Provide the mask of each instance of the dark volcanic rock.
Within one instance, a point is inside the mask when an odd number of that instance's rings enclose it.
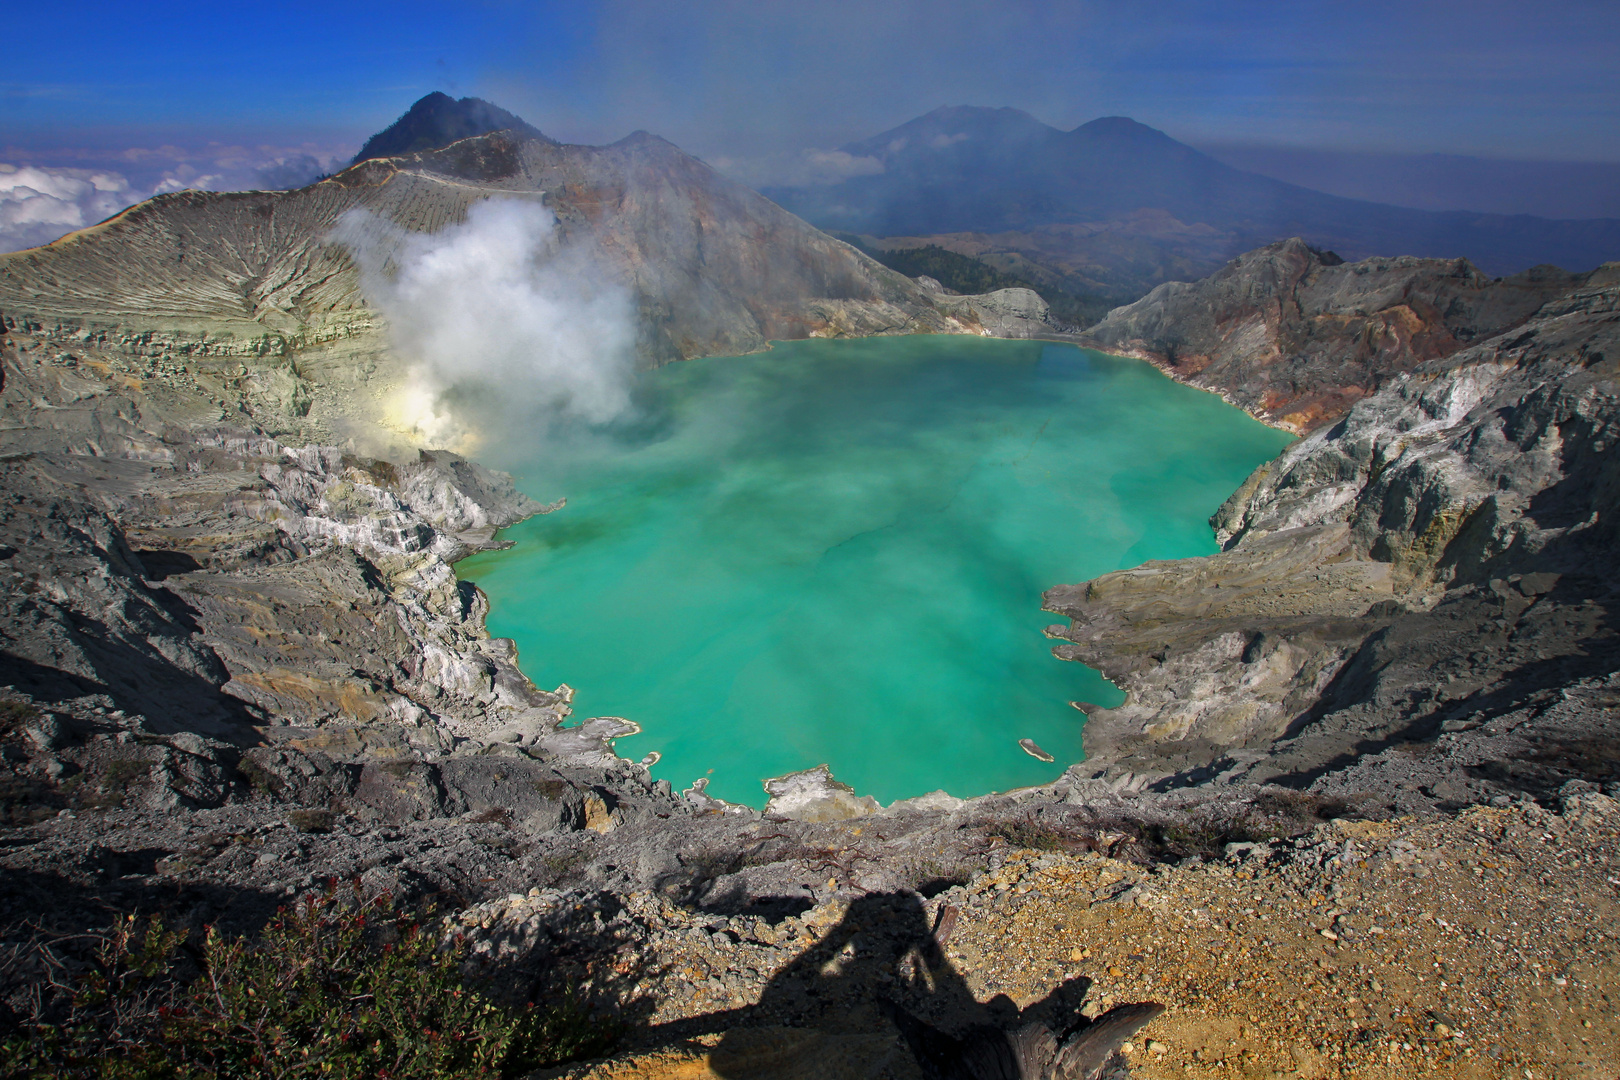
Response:
[[[158,731],[186,730],[212,735],[229,735],[242,708],[218,690],[230,678],[216,653],[196,637],[195,611],[170,589],[147,586],[143,567],[119,525],[100,508],[57,487],[50,472],[37,461],[0,462],[0,482],[9,496],[0,507],[0,543],[9,554],[0,565],[6,588],[0,612],[0,681],[37,696],[69,698],[108,693],[126,707],[157,717]]]
[[[149,376],[147,366],[120,353],[79,346],[81,356],[54,353],[40,336],[14,330],[0,338],[3,372],[0,478],[7,496],[0,517],[8,602],[0,614],[0,680],[46,702],[101,697],[165,734],[180,730],[251,743],[256,725],[389,720],[409,725],[469,722],[480,730],[529,716],[553,725],[567,712],[564,696],[541,694],[518,673],[510,644],[491,642],[481,623],[486,604],[474,588],[456,581],[448,562],[489,543],[494,530],[546,509],[518,493],[507,478],[448,452],[421,453],[402,463],[359,458],[330,447],[291,448],[257,431],[219,426],[221,382]]]
[[[351,164],[377,158],[393,157],[438,149],[461,140],[504,130],[522,138],[554,142],[537,129],[513,114],[479,98],[468,97],[457,100],[437,91],[422,97],[402,116],[388,127],[369,138]]]

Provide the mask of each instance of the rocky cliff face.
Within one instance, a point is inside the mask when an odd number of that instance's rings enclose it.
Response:
[[[1449,355],[1415,364],[1256,473],[1212,519],[1227,550],[1210,558],[1156,563],[1047,593],[1046,605],[1072,621],[1048,632],[1067,641],[1057,654],[1096,665],[1129,692],[1124,707],[1090,712],[1086,740],[1092,762],[1193,779],[1220,773],[1306,781],[1401,743],[1468,731],[1533,703],[1598,695],[1620,663],[1614,586],[1620,481],[1613,452],[1620,427],[1620,275],[1607,266],[1524,318],[1488,286],[1472,291],[1476,313],[1465,326],[1510,320],[1511,328]],[[1275,347],[1256,333],[1248,354],[1228,342],[1219,371],[1264,371]],[[1302,265],[1308,251],[1268,251],[1259,266]],[[1347,268],[1319,265],[1312,283],[1318,290]],[[1222,296],[1246,290],[1236,271],[1218,286]],[[1304,383],[1300,390],[1319,399],[1333,387]],[[1269,272],[1253,291],[1274,297]]]
[[[1294,238],[1249,252],[1203,280],[1162,284],[1138,302],[1114,310],[1085,335],[1098,349],[1148,359],[1179,380],[1212,390],[1271,424],[1302,433],[1329,423],[1398,374],[1501,333],[1523,322],[1547,301],[1576,287],[1588,278],[1548,267],[1494,280],[1465,260],[1390,258],[1350,263]]]
[[[1028,338],[1052,333],[1055,327],[1051,320],[1051,309],[1042,297],[1031,289],[1016,287],[996,290],[982,295],[965,296],[936,293],[936,302],[942,310],[970,325],[977,325],[989,336],[1012,338]]]
[[[267,798],[331,817],[342,812],[388,822],[498,812],[536,832],[613,828],[631,807],[668,812],[676,797],[611,751],[612,740],[637,728],[613,717],[566,728],[572,690],[541,691],[522,676],[512,642],[488,636],[485,598],[451,571],[452,561],[490,544],[495,529],[549,510],[517,492],[509,478],[446,451],[423,451],[401,463],[363,458],[326,445],[290,446],[245,422],[248,376],[222,382],[181,368],[156,373],[140,358],[90,340],[65,353],[50,335],[14,328],[0,336],[0,573],[8,586],[0,613],[0,737],[9,771],[0,789],[0,820],[25,823],[62,810],[122,808],[167,814]]]
[[[59,356],[41,338],[14,331],[4,336],[4,414],[13,424],[0,433],[7,504],[0,521],[13,586],[0,640],[0,680],[37,696],[71,699],[99,695],[161,727],[241,740],[263,725],[394,720],[456,732],[469,723],[477,731],[534,713],[534,722],[551,727],[568,711],[560,698],[535,691],[517,671],[510,644],[491,642],[482,628],[483,599],[454,578],[449,561],[487,543],[494,529],[544,510],[515,491],[509,479],[447,453],[424,453],[405,465],[359,459],[329,447],[290,447],[251,428],[191,426],[187,421],[211,405],[204,389],[181,395],[160,381],[149,394],[136,364],[114,352]]]
[[[579,768],[620,769],[610,741],[635,729],[610,717],[565,730],[568,688],[548,693],[531,686],[518,670],[512,643],[489,639],[477,590],[456,580],[450,565],[491,541],[494,530],[545,509],[520,496],[507,478],[445,451],[393,453],[391,461],[353,449],[386,441],[381,402],[404,374],[344,248],[330,242],[337,220],[355,208],[408,231],[434,233],[492,197],[541,200],[565,241],[590,251],[637,301],[645,362],[763,349],[770,338],[934,331],[1028,335],[1047,326],[1040,298],[1022,292],[943,298],[794,218],[661,140],[640,133],[611,147],[565,146],[510,130],[465,139],[442,149],[364,161],[331,179],[294,192],[182,193],[148,202],[52,245],[0,258],[0,465],[9,502],[0,510],[0,553],[13,585],[0,623],[0,684],[100,732],[97,715],[141,737],[200,736],[219,760],[206,803],[224,798],[232,761],[244,746],[297,746],[255,766],[285,798],[355,799],[384,815],[444,813],[489,770],[469,765],[471,778],[374,775],[358,794],[348,774],[377,758],[418,760],[517,746],[529,761],[571,762]],[[46,787],[81,766],[59,757],[27,762]],[[180,796],[158,782],[144,798],[154,806]]]

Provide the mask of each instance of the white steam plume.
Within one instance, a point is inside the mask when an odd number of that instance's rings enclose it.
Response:
[[[427,444],[471,451],[497,439],[537,434],[555,419],[606,423],[627,410],[635,362],[636,312],[629,290],[608,280],[582,248],[561,242],[554,215],[535,199],[499,198],[474,203],[464,222],[431,234],[411,233],[365,210],[351,210],[342,216],[332,238],[348,248],[360,268],[363,293],[386,316],[395,347],[411,365],[407,384],[390,420],[408,434]]]

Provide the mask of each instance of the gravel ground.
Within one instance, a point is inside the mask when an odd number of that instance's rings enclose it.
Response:
[[[636,1077],[918,1076],[880,1003],[889,1000],[945,1029],[1098,1013],[1119,1003],[1154,999],[1169,1010],[1128,1044],[1113,1068],[1141,1077],[1456,1077],[1606,1078],[1620,1074],[1620,803],[1601,794],[1570,791],[1556,814],[1531,803],[1471,809],[1456,817],[1329,822],[1296,839],[1233,847],[1225,860],[1149,868],[1092,853],[999,849],[983,873],[930,899],[902,894],[833,899],[789,918],[705,917],[647,894],[631,895],[605,917],[600,899],[537,893],[470,909],[459,917],[486,953],[527,949],[570,924],[620,929],[612,959],[581,964],[579,985],[637,987],[635,1039],[649,1048],[560,1073],[576,1080]],[[933,952],[931,932],[947,907],[956,913],[942,955]]]
[[[1125,1002],[1161,1001],[1168,1009],[1130,1042],[1104,1075],[1223,1077],[1603,1077],[1619,1076],[1620,802],[1577,780],[1542,800],[1503,796],[1460,813],[1318,820],[1352,805],[1304,799],[1268,817],[1240,806],[1154,815],[1128,799],[1095,804],[1079,790],[1037,806],[988,804],[946,815],[803,824],[700,811],[586,818],[573,831],[529,835],[487,812],[390,825],[343,812],[295,810],[262,799],[210,809],[153,810],[141,799],[14,824],[0,839],[0,898],[7,913],[0,953],[9,988],[25,992],[39,935],[65,942],[127,911],[163,911],[172,925],[250,931],[276,908],[337,880],[439,906],[448,923],[518,996],[567,990],[624,1027],[619,1058],[558,1073],[573,1078],[913,1078],[921,1075],[893,1020],[896,1007],[947,1034],[1039,1020],[1057,1031]],[[93,748],[174,756],[175,747],[108,736]],[[1267,842],[1219,843],[1235,820]],[[310,813],[326,816],[318,832],[298,824]]]

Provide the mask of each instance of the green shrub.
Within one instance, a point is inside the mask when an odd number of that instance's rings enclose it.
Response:
[[[466,951],[461,940],[442,941],[435,924],[397,909],[388,896],[365,898],[357,890],[348,898],[333,890],[282,911],[257,940],[229,939],[211,929],[196,956],[186,949],[186,933],[168,930],[157,917],[142,923],[131,916],[118,926],[100,950],[92,972],[79,981],[64,1022],[28,1024],[0,1047],[0,1075],[108,1080],[211,1080],[227,1077],[320,1078],[491,1078],[508,1076],[604,1049],[612,1035],[569,999],[544,1005],[510,1005],[461,973]]]
[[[1096,829],[1072,823],[1044,819],[1033,814],[1027,814],[1019,818],[995,823],[994,833],[1004,837],[1012,848],[1072,854],[1089,851],[1108,851],[1110,843],[1100,838]]]

